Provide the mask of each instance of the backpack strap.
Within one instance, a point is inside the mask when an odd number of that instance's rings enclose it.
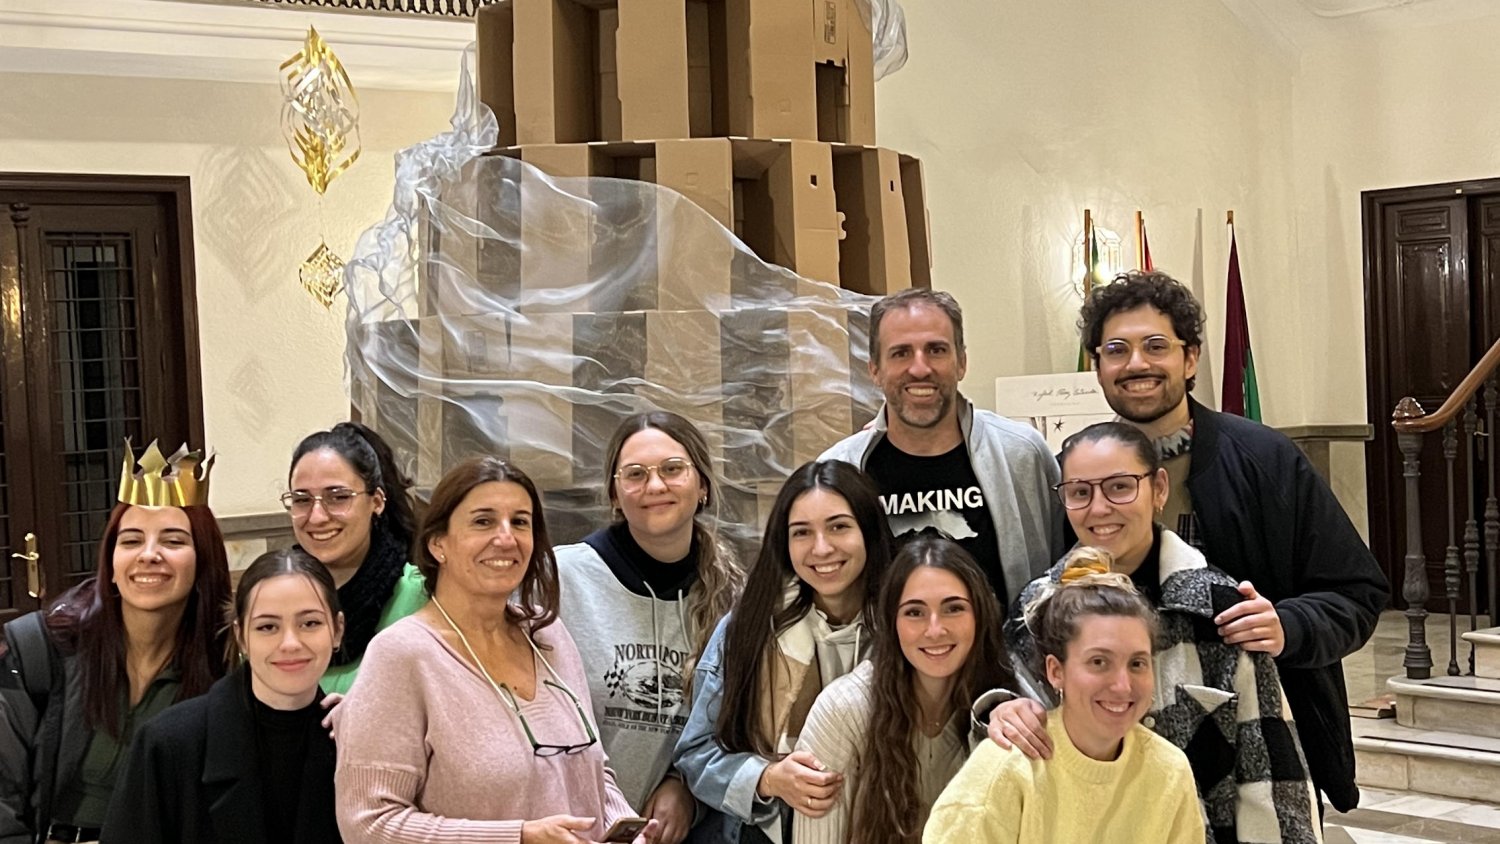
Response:
[[[45,711],[54,681],[55,662],[52,642],[44,627],[42,612],[32,612],[6,623],[4,629],[5,636],[19,659],[23,684],[39,716]]]

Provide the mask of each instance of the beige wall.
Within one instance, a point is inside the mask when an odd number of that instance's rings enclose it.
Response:
[[[1228,247],[1224,210],[1236,209],[1242,265],[1252,298],[1251,322],[1268,421],[1287,425],[1304,419],[1298,339],[1302,318],[1291,273],[1293,234],[1290,158],[1293,68],[1285,56],[1214,0],[1160,0],[1150,3],[1097,3],[1059,0],[1045,3],[907,3],[911,62],[877,87],[880,143],[916,154],[926,162],[936,284],[955,293],[970,315],[968,394],[982,405],[992,405],[995,376],[1070,369],[1075,363],[1077,307],[1070,250],[1087,206],[1097,222],[1123,235],[1128,265],[1135,265],[1131,234],[1135,210],[1145,212],[1155,265],[1195,284],[1215,317],[1221,314]],[[1223,326],[1216,318],[1209,326],[1209,370],[1216,374]],[[1207,378],[1199,390],[1214,393]]]
[[[186,175],[191,177],[207,444],[220,452],[210,502],[223,517],[276,510],[291,449],[303,433],[348,417],[348,403],[343,386],[343,299],[327,312],[302,290],[296,276],[299,263],[318,245],[318,206],[312,191],[290,160],[278,124],[281,95],[275,85],[11,73],[0,75],[0,171],[80,172]],[[322,210],[330,246],[347,258],[359,231],[383,214],[390,201],[393,151],[446,129],[452,95],[363,91],[361,97],[364,157],[330,187]]]

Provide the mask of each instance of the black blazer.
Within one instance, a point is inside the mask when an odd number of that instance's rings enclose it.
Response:
[[[170,707],[139,729],[112,798],[100,844],[325,844],[342,842],[335,818],[334,791],[335,745],[324,731],[308,746],[293,842],[270,842],[265,831],[247,672],[243,667],[216,682],[205,695]]]

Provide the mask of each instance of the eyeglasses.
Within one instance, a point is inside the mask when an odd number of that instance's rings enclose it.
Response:
[[[297,518],[309,515],[316,503],[321,503],[326,513],[332,516],[346,515],[351,509],[356,498],[361,495],[373,494],[369,491],[357,491],[345,488],[332,488],[319,495],[301,491],[291,491],[281,495],[280,500],[285,509]]]
[[[1155,362],[1163,361],[1176,347],[1188,345],[1185,341],[1160,335],[1154,335],[1141,340],[1138,345],[1123,339],[1113,339],[1104,343],[1095,350],[1102,361],[1112,364],[1124,364],[1130,359],[1135,348],[1139,348],[1146,359]]]
[[[1122,505],[1133,503],[1138,497],[1140,480],[1151,476],[1152,472],[1137,474],[1123,474],[1115,475],[1099,480],[1089,480],[1067,481],[1052,486],[1066,510],[1079,510],[1087,508],[1092,504],[1095,488],[1102,492],[1106,500],[1113,504]]]
[[[638,464],[630,464],[623,466],[614,474],[614,478],[619,481],[621,488],[627,492],[637,492],[649,482],[650,475],[654,471],[665,485],[675,487],[680,486],[686,483],[693,465],[688,459],[674,457],[663,461],[659,464],[649,466]]]
[[[543,685],[557,690],[564,694],[572,703],[589,740],[584,743],[565,745],[544,744],[539,743],[519,706],[512,691],[504,684],[496,685],[516,715],[533,750],[534,755],[538,757],[548,757],[558,755],[574,755],[583,751],[597,743],[597,736],[582,708],[581,703],[574,693],[565,686],[550,679],[544,679]]]

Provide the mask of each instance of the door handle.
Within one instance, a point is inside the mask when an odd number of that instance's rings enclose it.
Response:
[[[27,586],[30,597],[34,599],[39,599],[43,597],[45,590],[41,571],[39,565],[39,558],[35,533],[28,532],[24,538],[26,552],[22,553],[13,553],[11,557],[27,561]]]

